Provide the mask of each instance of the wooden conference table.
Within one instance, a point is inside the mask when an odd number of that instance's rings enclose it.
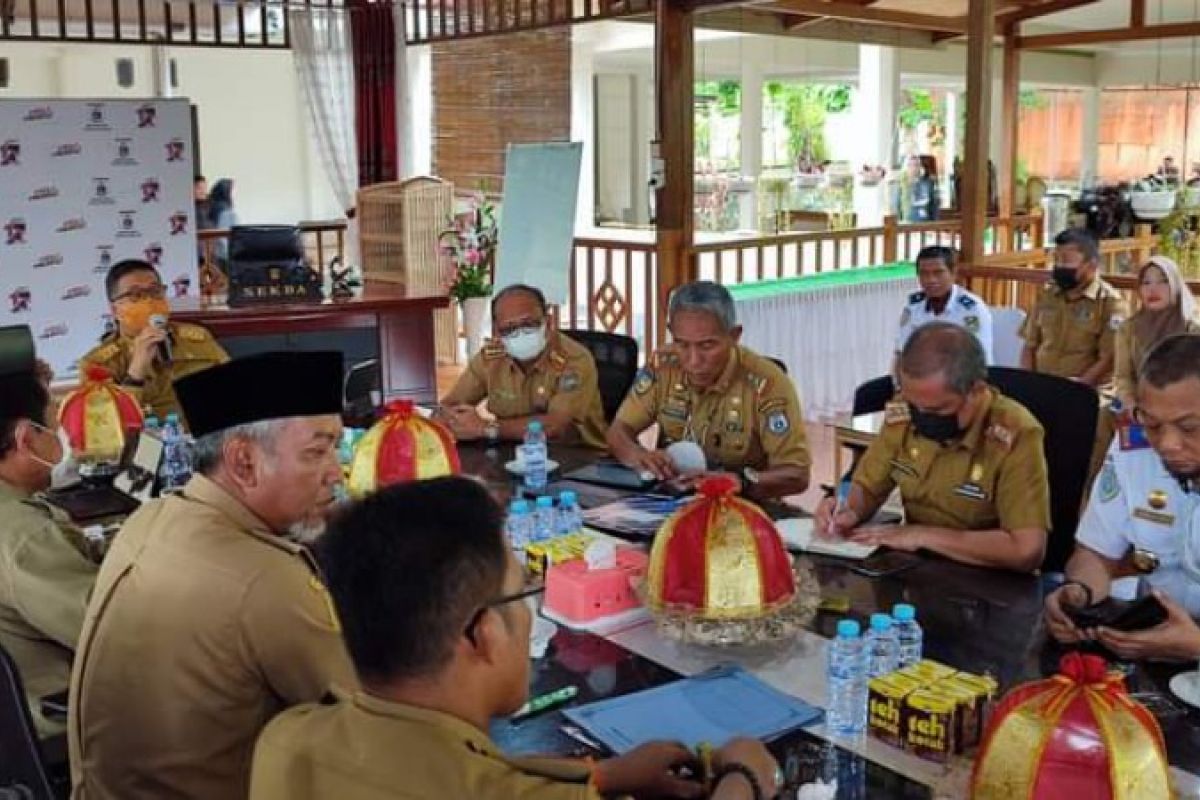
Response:
[[[819,613],[797,640],[743,648],[709,648],[665,640],[649,621],[604,637],[559,628],[546,657],[534,662],[531,692],[536,695],[574,684],[581,690],[575,704],[636,691],[696,673],[719,663],[736,662],[771,684],[810,703],[824,707],[824,646],[839,618],[849,615],[864,621],[873,612],[890,609],[897,602],[913,603],[925,632],[925,656],[971,672],[993,674],[1005,691],[1015,684],[1054,673],[1063,651],[1045,636],[1040,614],[1047,581],[1037,576],[974,568],[929,556],[909,571],[876,580],[860,576],[839,559],[802,555],[798,560],[813,572],[823,600],[849,605],[848,613]],[[866,737],[829,743],[822,725],[791,734],[771,745],[792,787],[819,777],[839,780],[838,798],[910,798],[965,797],[971,763],[963,758],[942,767]],[[492,727],[493,738],[509,753],[583,754],[582,746],[561,732],[562,712],[552,711],[517,724],[502,720]],[[1181,712],[1173,718],[1161,720],[1177,782],[1196,792],[1191,774],[1200,773],[1200,714],[1175,701]],[[493,448],[464,444],[459,448],[464,472],[478,476],[504,497],[517,488],[503,466],[512,456],[512,445]],[[1192,666],[1125,665],[1130,691],[1169,694],[1166,684],[1172,674]],[[551,478],[551,490],[575,489],[586,508],[619,496],[622,491]],[[596,454],[582,449],[551,447],[551,455],[567,471],[596,459]],[[781,507],[769,509],[775,516],[800,515]]]
[[[383,399],[404,398],[428,404],[436,401],[436,385],[433,310],[449,306],[446,294],[407,288],[394,283],[366,280],[362,291],[349,298],[331,298],[318,302],[230,307],[222,301],[211,301],[196,297],[172,299],[172,319],[203,325],[236,357],[269,350],[292,349],[302,350],[333,349],[355,352],[354,342],[347,342],[345,337],[358,340],[358,358],[379,358]]]

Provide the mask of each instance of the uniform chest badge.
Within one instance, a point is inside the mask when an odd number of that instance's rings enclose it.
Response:
[[[978,484],[982,479],[985,470],[981,464],[976,463],[972,465],[969,476],[970,482]]]
[[[1074,310],[1074,317],[1076,321],[1084,323],[1089,322],[1093,319],[1094,314],[1091,308],[1087,306],[1080,306]]]
[[[559,391],[564,392],[572,392],[579,388],[581,384],[581,377],[577,372],[571,371],[563,373],[559,380]]]
[[[978,316],[971,315],[964,318],[964,327],[969,331],[973,333],[979,332],[981,323]]]
[[[981,486],[973,482],[967,482],[955,487],[953,491],[955,495],[974,500],[983,500],[987,499],[987,494]]]
[[[1116,473],[1115,467],[1111,461],[1106,461],[1105,465],[1097,482],[1097,493],[1101,502],[1108,502],[1117,497],[1120,492],[1119,484]]]
[[[772,412],[768,417],[767,422],[768,431],[776,435],[785,435],[790,429],[790,422],[787,415],[783,410]]]
[[[638,374],[633,386],[633,390],[635,394],[642,395],[648,393],[654,384],[655,380],[654,373],[647,369],[642,369]]]
[[[1147,497],[1147,503],[1153,510],[1162,510],[1167,506],[1168,496],[1166,492],[1162,490],[1152,490]]]

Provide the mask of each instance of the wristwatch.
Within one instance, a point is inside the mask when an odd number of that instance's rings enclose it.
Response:
[[[498,422],[493,420],[489,422],[485,425],[485,437],[489,443],[494,443],[498,441],[500,436],[500,427]]]
[[[745,467],[742,472],[742,475],[748,484],[757,486],[761,480],[761,476],[759,471],[751,467]]]

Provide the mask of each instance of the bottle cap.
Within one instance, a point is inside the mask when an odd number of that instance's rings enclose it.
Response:
[[[843,638],[853,638],[860,636],[860,627],[858,622],[852,619],[842,619],[837,624],[837,636]]]
[[[145,420],[145,427],[155,427],[160,425],[160,421],[158,417],[154,415],[149,415]]]
[[[568,505],[577,503],[577,496],[575,492],[570,490],[565,490],[560,493],[559,500],[561,504]]]
[[[542,423],[537,420],[533,420],[528,423],[527,428],[527,432],[542,432]]]
[[[510,513],[515,514],[523,514],[529,512],[529,505],[527,501],[523,499],[513,500],[510,506]]]
[[[554,502],[553,497],[546,495],[537,497],[536,502],[536,506],[538,509],[549,508],[553,508]]]
[[[892,616],[896,621],[903,622],[907,622],[915,620],[916,616],[915,608],[910,604],[896,604],[893,609]]]
[[[169,412],[166,417],[167,423],[177,423],[179,420],[178,414],[174,412]]]
[[[871,615],[870,620],[870,629],[877,631],[884,631],[889,630],[892,626],[893,621],[890,615],[882,613],[876,613]]]

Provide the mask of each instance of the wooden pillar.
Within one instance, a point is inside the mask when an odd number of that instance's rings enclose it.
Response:
[[[660,157],[663,163],[663,184],[656,194],[656,248],[658,263],[658,342],[665,342],[667,300],[673,288],[694,279],[692,251],[694,228],[693,185],[694,161],[694,21],[691,13],[681,0],[660,0],[656,4],[655,76],[656,84],[656,135]]]
[[[967,264],[978,263],[983,255],[988,195],[988,171],[989,135],[995,0],[969,0],[966,90],[966,122],[962,190],[962,228],[961,245],[963,257]]]
[[[1019,137],[1020,52],[1016,46],[1017,29],[1010,25],[1004,32],[1002,99],[1002,123],[1003,137],[998,168],[999,215],[1003,218],[1011,218],[1014,213]]]

